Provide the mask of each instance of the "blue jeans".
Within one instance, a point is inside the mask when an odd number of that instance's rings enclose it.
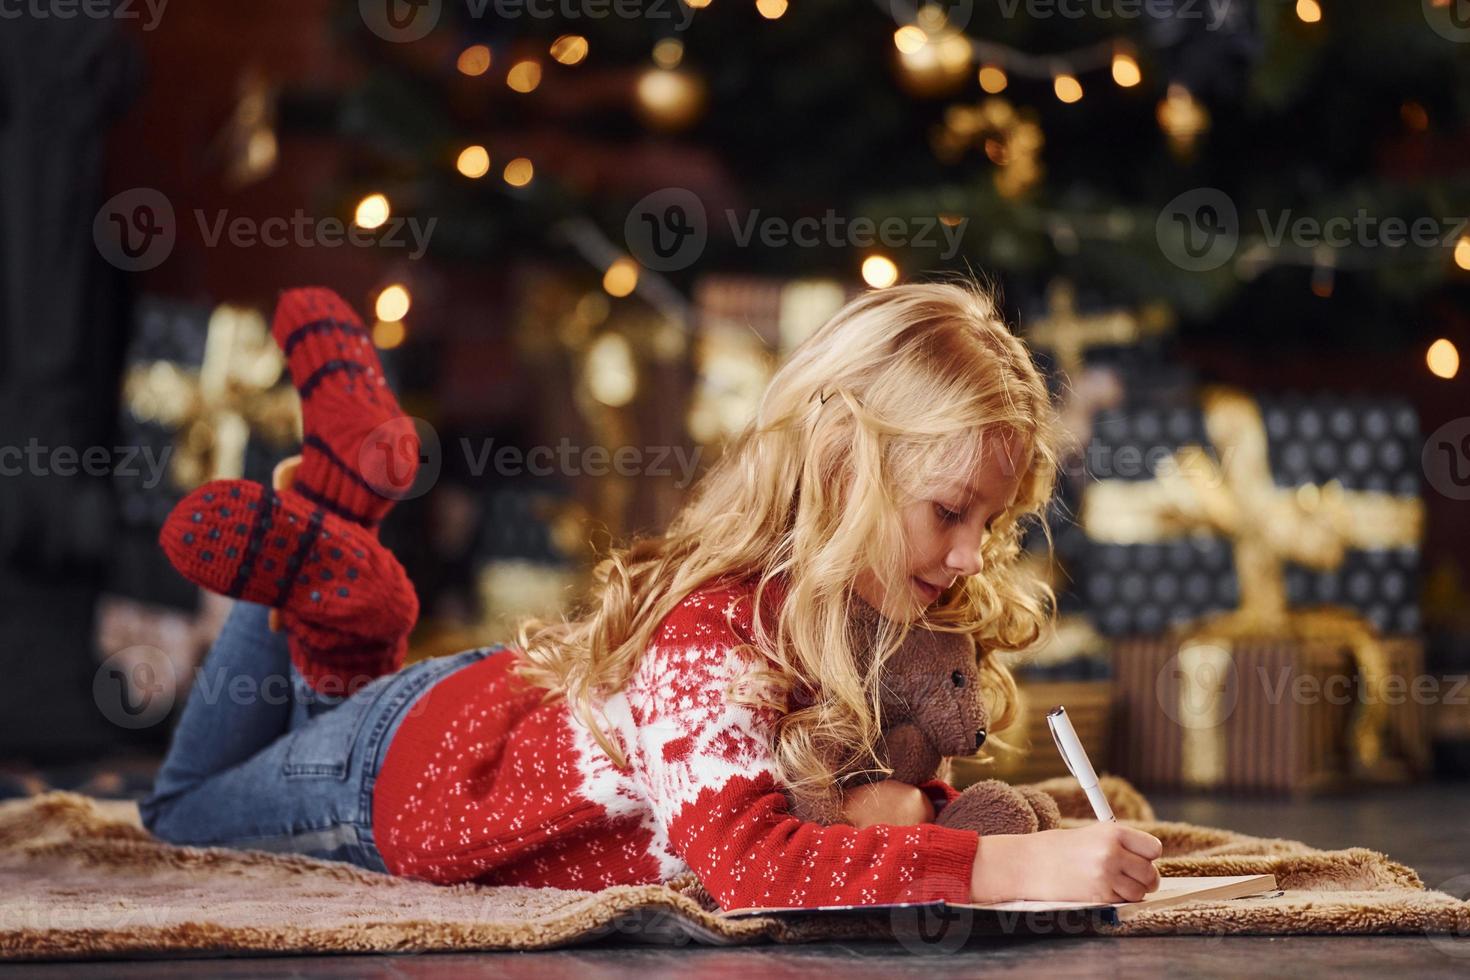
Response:
[[[197,675],[150,796],[139,804],[143,824],[152,834],[170,843],[290,852],[351,863],[377,872],[387,871],[372,835],[372,791],[391,738],[418,699],[437,679],[505,647],[496,645],[423,661],[369,682],[349,698],[324,696],[310,688],[291,664],[284,634],[269,631],[267,607],[237,601]]]

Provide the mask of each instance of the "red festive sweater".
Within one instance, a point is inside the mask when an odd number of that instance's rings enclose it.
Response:
[[[778,713],[735,703],[726,694],[729,685],[756,665],[751,624],[753,582],[716,582],[691,593],[662,621],[628,685],[603,705],[607,726],[628,759],[628,768],[616,767],[562,700],[542,704],[542,694],[512,675],[513,651],[499,652],[441,678],[417,701],[391,740],[374,792],[372,830],[389,871],[445,884],[463,882],[592,889],[613,885],[664,882],[691,870],[724,908],[968,899],[978,834],[931,825],[854,827],[805,823],[791,815],[776,781],[772,747]],[[941,806],[956,791],[938,782],[925,787]]]

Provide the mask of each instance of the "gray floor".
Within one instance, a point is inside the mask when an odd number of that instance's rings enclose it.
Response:
[[[1470,936],[1458,937],[1186,937],[1122,939],[1058,936],[1040,939],[975,940],[956,952],[915,955],[894,944],[869,943],[735,949],[594,947],[542,953],[277,958],[120,963],[19,965],[0,969],[6,976],[156,977],[207,975],[232,978],[260,977],[525,978],[576,976],[581,980],[632,977],[647,980],[698,973],[703,977],[856,978],[912,975],[933,978],[971,976],[981,972],[1133,978],[1163,974],[1189,976],[1287,975],[1382,976],[1426,977],[1470,975]],[[1228,827],[1255,835],[1297,838],[1324,848],[1366,845],[1414,867],[1430,888],[1442,886],[1463,899],[1470,890],[1470,838],[1464,829],[1470,808],[1470,786],[1443,784],[1297,802],[1153,797],[1161,818]]]

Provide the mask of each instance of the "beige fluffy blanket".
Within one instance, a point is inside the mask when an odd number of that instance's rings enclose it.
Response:
[[[0,804],[0,959],[37,959],[286,953],[450,951],[545,948],[622,935],[640,942],[729,944],[862,937],[914,943],[917,926],[933,942],[935,923],[913,922],[916,912],[730,920],[715,915],[698,885],[618,887],[595,893],[513,887],[437,886],[292,855],[165,845],[139,827],[135,805],[55,792]],[[1449,936],[1470,934],[1470,904],[1425,889],[1415,872],[1370,850],[1319,851],[1297,842],[1246,837],[1229,831],[1155,821],[1147,804],[1124,784],[1111,795],[1124,798],[1120,812],[1165,842],[1161,872],[1176,875],[1274,873],[1284,891],[1271,896],[1161,910],[1104,931],[1129,935],[1188,934],[1412,933]],[[981,924],[953,923],[942,943],[962,941]],[[1010,924],[1012,929],[1035,928],[1035,922]]]

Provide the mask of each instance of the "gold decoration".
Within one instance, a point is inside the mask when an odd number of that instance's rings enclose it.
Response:
[[[1231,649],[1234,642],[1265,636],[1328,640],[1350,649],[1368,692],[1354,725],[1354,747],[1359,762],[1367,769],[1380,760],[1387,707],[1377,693],[1387,670],[1387,657],[1371,625],[1354,611],[1338,607],[1292,611],[1287,604],[1284,565],[1288,561],[1319,569],[1339,568],[1348,549],[1406,547],[1419,543],[1423,519],[1423,501],[1374,492],[1345,490],[1338,482],[1289,488],[1277,487],[1270,472],[1267,435],[1257,404],[1243,392],[1225,388],[1209,388],[1202,395],[1206,429],[1220,462],[1199,446],[1184,446],[1157,467],[1155,481],[1102,480],[1088,487],[1082,506],[1081,524],[1093,541],[1138,545],[1208,530],[1231,541],[1241,600],[1239,609],[1204,619],[1185,631],[1183,642]]]
[[[1160,101],[1157,108],[1157,119],[1168,138],[1171,150],[1178,159],[1186,160],[1192,157],[1199,136],[1210,129],[1210,117],[1207,109],[1196,100],[1184,85],[1172,82],[1168,87],[1165,98]]]
[[[299,400],[293,387],[279,384],[284,368],[283,358],[259,312],[222,304],[210,317],[202,366],[195,372],[164,361],[132,367],[124,379],[123,397],[130,410],[139,420],[156,422],[177,430],[171,473],[177,485],[187,489],[212,479],[242,477],[246,445],[252,430],[283,446],[300,439]]]
[[[232,190],[242,188],[265,178],[273,172],[278,160],[278,143],[276,133],[277,91],[258,70],[251,69],[242,74],[237,87],[237,100],[230,118],[215,139],[212,151],[223,155],[225,167],[223,184]]]
[[[970,147],[980,147],[997,168],[992,175],[997,192],[1009,200],[1021,197],[1037,185],[1045,172],[1040,161],[1040,151],[1044,143],[1042,131],[1031,112],[1019,112],[1005,98],[989,97],[975,105],[952,105],[946,111],[943,124],[936,129],[930,140],[936,154],[945,163],[956,163]]]
[[[1162,304],[1151,304],[1137,311],[1114,310],[1093,314],[1078,314],[1075,305],[1075,292],[1069,281],[1058,279],[1050,284],[1047,300],[1048,312],[1044,318],[1028,325],[1024,335],[1031,345],[1051,350],[1063,374],[1074,381],[1081,375],[1084,353],[1093,346],[1134,344],[1143,338],[1163,333],[1172,327],[1173,319],[1168,307]]]

